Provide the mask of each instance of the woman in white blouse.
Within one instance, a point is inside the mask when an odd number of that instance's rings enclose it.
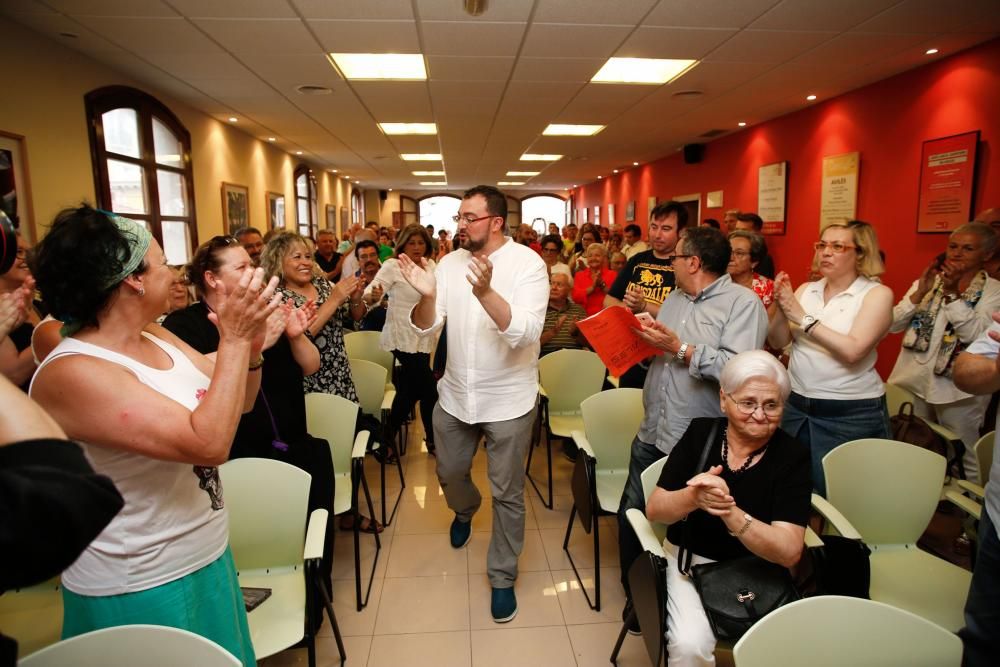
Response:
[[[388,309],[385,325],[381,333],[380,345],[382,349],[392,351],[401,366],[397,391],[391,410],[390,422],[394,432],[399,428],[418,400],[423,424],[428,452],[434,453],[432,418],[433,410],[438,398],[436,384],[430,365],[430,355],[436,344],[436,337],[419,337],[410,324],[410,312],[421,296],[401,275],[397,258],[404,253],[419,265],[420,258],[427,258],[429,270],[433,271],[431,239],[425,228],[417,223],[405,227],[397,237],[394,256],[385,261],[365,291],[364,297],[367,303],[374,303],[381,299],[382,294],[388,295]]]
[[[769,327],[768,342],[778,350],[792,342],[789,370],[792,392],[787,402],[781,426],[789,434],[810,446],[814,485],[819,493],[825,494],[825,482],[821,462],[827,453],[841,444],[855,439],[890,436],[883,382],[874,367],[877,356],[875,348],[887,332],[892,320],[893,293],[876,279],[884,270],[874,229],[865,222],[827,225],[815,247],[813,271],[822,277],[817,281],[804,283],[793,293],[788,275],[782,271],[775,279],[774,291],[779,308]]]
[[[1000,281],[990,278],[983,266],[996,247],[997,235],[988,224],[973,222],[958,227],[950,235],[945,253],[927,266],[893,310],[892,332],[905,332],[900,353],[888,382],[907,388],[916,396],[915,413],[944,425],[960,436],[966,447],[964,461],[966,476],[971,480],[979,482],[978,462],[973,450],[990,396],[973,396],[958,389],[952,379],[952,365],[961,352],[990,326],[992,313],[1000,309]]]

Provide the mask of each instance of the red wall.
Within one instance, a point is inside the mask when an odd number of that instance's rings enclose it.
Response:
[[[736,133],[708,144],[701,164],[685,165],[681,152],[575,189],[575,207],[602,205],[602,223],[607,224],[606,204],[615,203],[617,222],[622,223],[627,202],[636,201],[636,222],[643,225],[648,216],[647,201],[653,195],[661,202],[673,196],[701,192],[703,218],[723,219],[723,209],[706,209],[706,192],[724,190],[724,209],[755,210],[757,199],[757,168],[762,165],[785,160],[789,163],[785,236],[768,236],[768,246],[779,270],[787,270],[796,285],[805,278],[818,234],[822,157],[859,150],[861,159],[857,217],[874,225],[887,258],[887,272],[882,278],[899,299],[918,274],[946,244],[945,234],[916,234],[920,158],[922,141],[975,130],[981,130],[973,214],[988,207],[1000,207],[1000,164],[992,152],[992,142],[1000,139],[1000,38],[952,56]],[[899,335],[892,335],[880,344],[878,369],[886,378],[899,350]]]

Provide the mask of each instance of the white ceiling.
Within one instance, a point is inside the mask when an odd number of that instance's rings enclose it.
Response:
[[[0,0],[0,13],[217,118],[239,117],[238,127],[256,137],[278,136],[278,145],[291,152],[301,150],[313,162],[360,180],[364,187],[420,189],[412,169],[442,169],[441,164],[404,162],[398,155],[405,152],[442,152],[451,188],[507,180],[506,170],[542,170],[524,188],[554,190],[588,182],[616,168],[657,159],[713,130],[738,131],[737,122],[758,123],[803,107],[810,92],[823,100],[980,43],[1000,34],[1000,1],[991,0],[488,0],[488,10],[477,18],[464,13],[462,0]],[[347,82],[327,63],[325,52],[423,53],[430,78],[427,82]],[[699,65],[670,85],[660,86],[591,84],[590,79],[610,56],[699,59]],[[438,137],[386,137],[376,122],[437,122]],[[607,124],[595,138],[542,137],[541,131],[551,122]],[[519,162],[523,152],[562,153],[567,157],[553,164]],[[331,95],[306,97],[295,90],[302,84],[327,86]],[[694,99],[675,98],[676,91],[701,90]],[[924,54],[931,46],[941,50],[935,57]]]

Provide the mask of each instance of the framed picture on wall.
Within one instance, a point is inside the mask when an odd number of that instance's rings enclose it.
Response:
[[[341,205],[340,210],[340,221],[339,236],[342,240],[346,234],[350,224],[350,215],[347,207]]]
[[[327,204],[326,207],[326,223],[325,228],[336,232],[337,228],[337,209],[335,205]]]
[[[635,218],[635,201],[631,200],[626,204],[625,215],[625,222],[634,222]]]
[[[600,213],[601,208],[600,205],[594,205],[594,214],[593,223],[599,226],[601,218]]]
[[[973,214],[972,207],[976,177],[977,153],[980,135],[979,130],[923,142],[921,157],[917,232],[949,232],[971,219]]]
[[[647,202],[647,208],[646,217],[648,218],[651,213],[657,204],[657,200],[656,196],[649,196]]]
[[[607,219],[608,226],[615,224],[615,204],[608,204],[608,221]]]
[[[223,182],[221,187],[222,193],[222,208],[224,229],[230,234],[241,228],[249,226],[249,194],[248,187],[240,185]]]
[[[583,212],[584,223],[588,223],[591,222],[591,211],[590,207],[584,207]]]
[[[273,192],[266,192],[266,200],[268,215],[268,229],[281,229],[285,228],[285,200],[284,195]]]
[[[33,243],[36,239],[31,198],[27,151],[24,136],[0,131],[0,199],[0,208],[17,227],[25,238]]]

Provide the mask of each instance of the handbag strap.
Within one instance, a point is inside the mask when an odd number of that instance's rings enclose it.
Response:
[[[263,403],[270,419],[274,440],[280,442],[281,440],[276,423],[275,419],[271,410],[263,388],[259,388],[259,394],[263,401]]]
[[[685,517],[682,521],[681,539],[678,552],[678,563],[679,571],[685,575],[689,575],[691,566],[692,554],[688,547],[688,543],[690,539],[690,525]],[[711,449],[714,445],[715,440],[719,429],[719,419],[713,419],[711,426],[697,464],[694,470],[693,476],[703,472]]]

